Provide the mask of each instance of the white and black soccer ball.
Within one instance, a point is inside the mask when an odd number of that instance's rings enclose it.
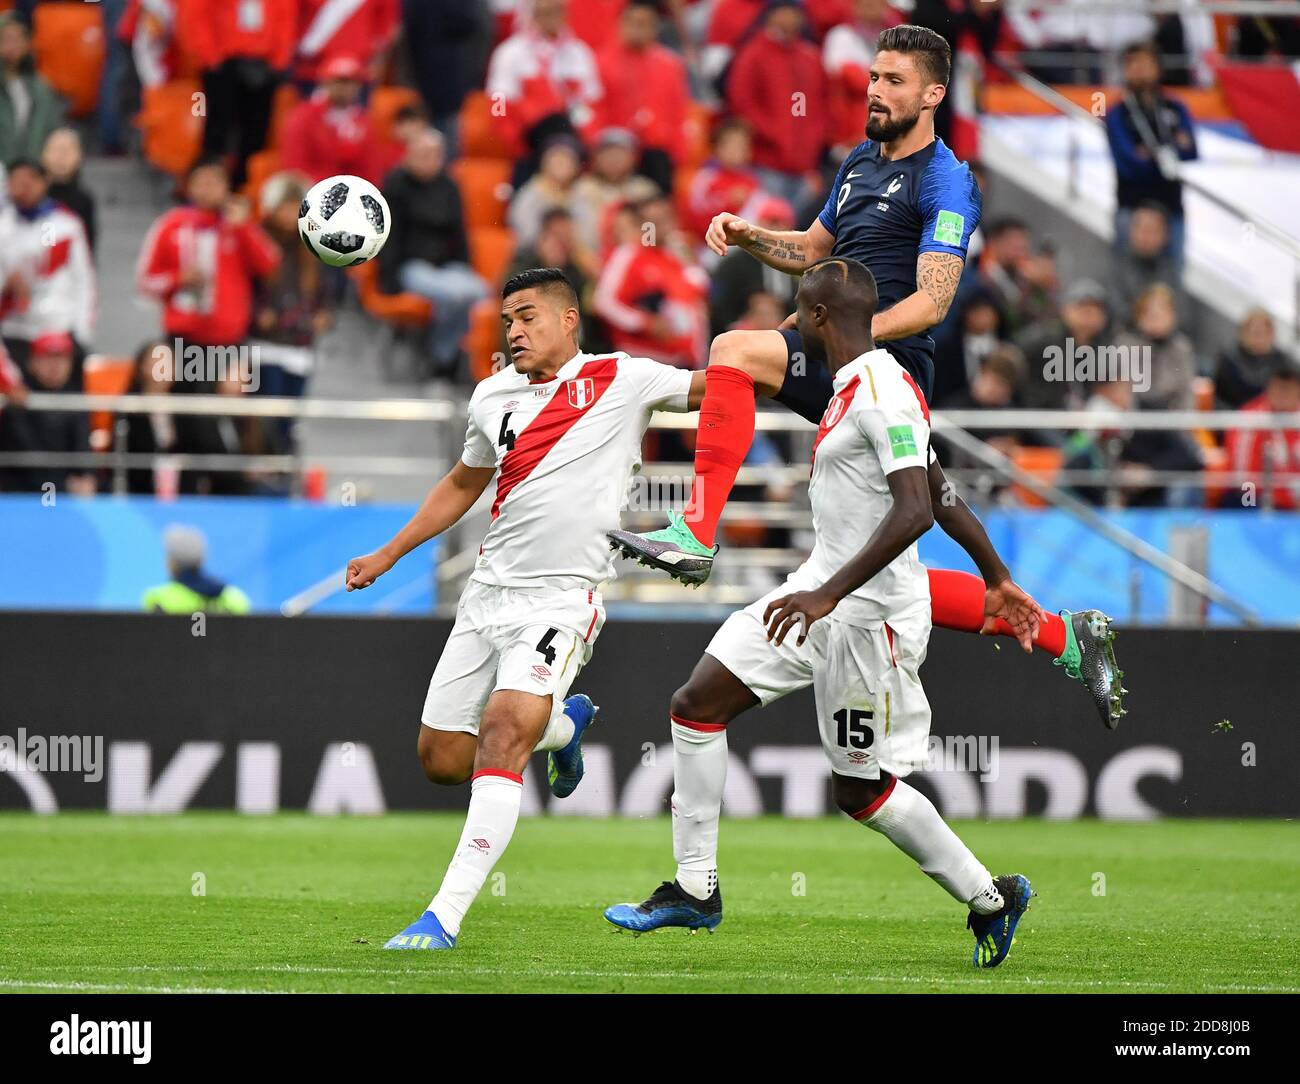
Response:
[[[389,208],[382,194],[374,185],[362,178],[348,175],[341,175],[323,179],[310,189],[300,204],[298,222],[300,235],[307,248],[326,264],[336,267],[348,267],[364,263],[378,255],[389,235],[391,220]]]

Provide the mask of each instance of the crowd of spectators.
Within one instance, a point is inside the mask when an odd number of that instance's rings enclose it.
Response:
[[[1017,53],[1030,71],[1058,82],[1118,80],[1105,120],[1118,180],[1113,264],[1103,282],[1064,275],[1058,240],[1003,212],[980,163],[957,86],[938,116],[939,134],[972,163],[994,213],[977,232],[956,301],[934,334],[938,409],[1188,409],[1212,400],[1226,409],[1258,410],[1290,401],[1298,376],[1263,309],[1246,315],[1236,344],[1212,357],[1182,283],[1182,192],[1167,163],[1196,157],[1195,131],[1185,105],[1163,87],[1205,81],[1200,61],[1215,33],[1201,12],[1091,16],[1079,2],[1042,11],[964,0],[531,0],[105,0],[109,47],[97,117],[69,128],[66,105],[33,64],[29,1],[0,16],[0,155],[7,164],[8,200],[0,226],[0,327],[9,356],[0,368],[0,388],[76,389],[96,328],[96,198],[80,180],[83,135],[100,154],[122,154],[129,143],[123,103],[188,74],[206,101],[200,154],[178,183],[179,206],[160,216],[140,248],[138,290],[161,304],[157,338],[141,346],[131,390],[153,394],[249,393],[239,379],[176,380],[172,344],[256,349],[260,394],[302,394],[309,386],[316,342],[354,285],[311,259],[297,239],[296,206],[311,183],[335,173],[360,174],[383,188],[394,223],[374,284],[381,293],[425,298],[432,316],[418,344],[424,375],[465,384],[479,374],[466,347],[474,313],[510,270],[541,264],[564,267],[583,298],[585,348],[626,350],[689,368],[704,364],[710,338],[728,329],[775,329],[791,311],[796,282],[736,249],[720,260],[702,247],[703,228],[722,209],[775,229],[799,227],[817,212],[840,159],[861,137],[874,42],[882,29],[908,20],[935,28],[954,46],[955,80],[998,81],[993,55]],[[1221,449],[1209,435],[1007,429],[980,434],[1006,455],[1033,446],[1058,450],[1061,464],[1130,472],[1198,469],[1216,462],[1265,463],[1276,475],[1300,470],[1291,434],[1229,436]],[[139,414],[129,421],[130,451],[271,454],[293,449],[293,428],[281,422]],[[462,110],[470,94],[485,95],[507,168],[490,195],[505,202],[493,229],[510,232],[510,256],[491,271],[475,255],[463,166]],[[0,449],[87,450],[84,421],[9,407],[0,423]],[[132,491],[282,492],[289,480],[262,472],[176,471],[131,471]],[[1243,56],[1294,56],[1300,41],[1296,19],[1242,16],[1229,28],[1229,47]],[[1112,348],[1147,361],[1146,379],[1057,380],[1049,359]],[[1160,503],[1178,489],[1080,486],[1086,500]],[[379,129],[370,102],[380,86],[416,91]],[[277,116],[272,105],[287,85],[297,100]],[[10,469],[0,484],[27,487],[33,478]],[[68,485],[95,486],[94,472],[72,472]],[[270,151],[276,167],[268,177],[253,168]],[[754,461],[771,462],[774,448],[760,440]],[[950,448],[954,468],[980,465]],[[689,156],[704,138],[709,155]]]

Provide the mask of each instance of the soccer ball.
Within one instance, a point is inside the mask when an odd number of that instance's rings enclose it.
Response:
[[[349,267],[367,262],[378,254],[387,240],[392,222],[389,208],[382,194],[373,184],[357,176],[340,175],[321,180],[310,189],[300,204],[298,222],[300,235],[307,248],[323,262],[334,267]]]

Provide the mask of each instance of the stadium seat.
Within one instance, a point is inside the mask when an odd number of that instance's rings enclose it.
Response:
[[[379,264],[373,260],[347,270],[357,289],[359,301],[363,310],[373,318],[386,324],[401,328],[418,328],[428,325],[432,317],[432,306],[428,300],[413,293],[386,294],[379,288]]]
[[[255,214],[261,212],[259,199],[261,188],[269,178],[280,170],[280,155],[277,150],[269,149],[251,155],[246,166],[247,176],[243,194],[253,204]]]
[[[499,288],[503,281],[505,272],[513,254],[514,238],[513,232],[503,227],[485,226],[469,230],[468,237],[472,266],[492,287]]]
[[[1012,458],[1015,465],[1047,483],[1051,483],[1061,468],[1062,462],[1062,453],[1060,448],[1050,447],[1026,447],[1017,448]],[[1012,488],[1012,492],[1019,502],[1027,507],[1041,508],[1047,506],[1047,502],[1026,487],[1016,484]]]
[[[505,354],[505,344],[499,304],[494,298],[477,302],[471,314],[470,329],[463,343],[463,348],[468,356],[471,381],[477,383],[493,372],[497,354],[504,360]]]
[[[134,367],[134,359],[110,357],[98,354],[90,354],[84,361],[83,387],[86,394],[118,395],[126,393],[131,383]],[[93,411],[89,419],[91,448],[97,451],[111,450],[113,442],[112,430],[114,415],[108,411]]]
[[[49,84],[68,101],[71,114],[75,117],[82,117],[94,112],[105,54],[105,39],[102,13],[98,4],[63,2],[39,4],[34,10],[32,46],[37,68]]]
[[[688,106],[686,127],[687,131],[687,142],[686,153],[679,165],[686,167],[698,167],[709,158],[711,151],[711,136],[713,120],[713,112],[706,106],[693,100]]]
[[[459,115],[458,136],[460,153],[467,157],[509,159],[510,155],[491,114],[491,101],[484,92],[476,90],[469,93],[465,99]]]
[[[504,227],[506,223],[506,211],[511,192],[510,178],[512,167],[510,162],[502,159],[465,157],[453,162],[449,168],[449,172],[458,185],[465,214],[465,225],[467,230],[489,227]]]
[[[406,105],[421,105],[419,93],[409,87],[397,86],[378,86],[372,90],[369,101],[369,113],[375,140],[378,144],[385,144],[393,140],[393,129],[395,116]]]
[[[145,88],[142,92],[142,108],[135,121],[141,132],[144,157],[158,169],[174,177],[182,177],[198,156],[202,145],[203,117],[194,115],[194,95],[200,93],[200,83],[194,79],[177,79],[155,88]]]

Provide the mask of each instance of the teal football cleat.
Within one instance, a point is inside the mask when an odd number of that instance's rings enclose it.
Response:
[[[426,911],[417,921],[401,933],[393,937],[384,945],[384,949],[401,950],[434,950],[455,948],[456,937],[446,933],[436,915],[431,911]]]
[[[1119,669],[1114,650],[1116,635],[1108,616],[1097,610],[1086,610],[1075,613],[1064,609],[1059,612],[1066,629],[1066,649],[1053,665],[1063,666],[1069,676],[1079,681],[1088,689],[1103,725],[1109,729],[1115,729],[1127,711],[1123,706],[1123,697],[1128,691],[1122,684],[1124,672]]]
[[[669,526],[656,531],[642,534],[618,530],[606,533],[612,548],[621,551],[623,557],[632,557],[643,565],[663,571],[683,583],[698,587],[709,578],[719,546],[709,547],[698,541],[680,513],[669,512]]]
[[[594,721],[599,709],[585,694],[575,694],[565,699],[563,711],[574,721],[574,733],[572,739],[563,749],[548,753],[547,764],[548,781],[552,792],[557,798],[565,798],[574,792],[583,777],[584,768],[581,744],[586,730]]]
[[[685,891],[674,881],[663,883],[643,904],[616,904],[604,910],[604,917],[615,926],[640,934],[668,927],[679,927],[693,931],[704,929],[711,933],[722,921],[722,903],[719,886],[707,900],[700,900]]]
[[[992,914],[978,914],[972,911],[968,917],[967,926],[974,934],[976,945],[972,962],[975,967],[990,968],[998,966],[1008,955],[1014,942],[1014,934],[1019,921],[1027,909],[1032,895],[1031,884],[1025,876],[1016,874],[996,877],[993,883],[1006,901],[1002,910]]]

